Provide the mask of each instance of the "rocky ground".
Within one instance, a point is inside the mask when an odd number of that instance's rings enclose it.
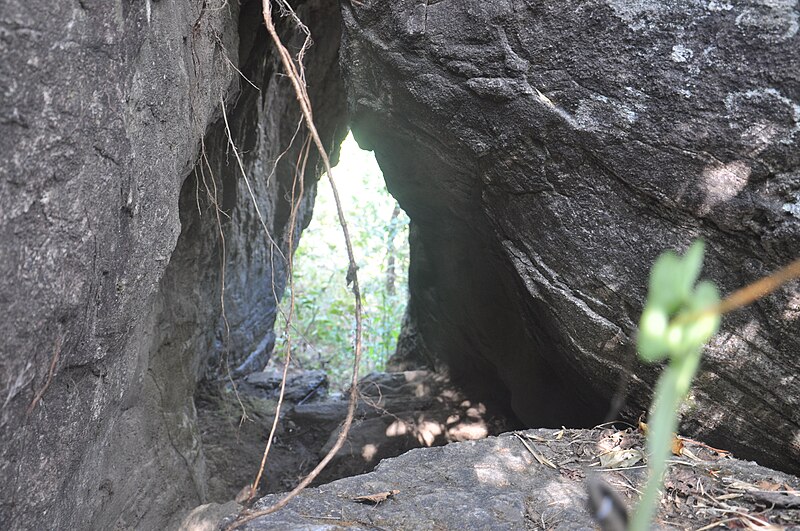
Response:
[[[336,529],[405,530],[426,529],[449,530],[478,529],[589,529],[598,528],[588,505],[587,478],[601,478],[630,506],[636,498],[646,472],[641,462],[602,465],[604,457],[631,443],[634,453],[640,449],[641,437],[635,433],[606,429],[588,430],[530,430],[435,448],[413,450],[397,458],[386,460],[369,474],[343,479],[305,492],[281,511],[246,524],[242,529],[263,530],[329,530]],[[657,527],[667,529],[800,529],[800,482],[798,478],[735,459],[696,443],[686,443],[687,454],[672,459]],[[278,500],[280,495],[270,495],[257,502],[255,509],[266,507]],[[368,503],[386,497],[385,502]]]
[[[608,486],[624,508],[634,506],[646,474],[642,427],[618,424],[582,429],[507,431],[514,427],[486,405],[470,403],[445,377],[424,370],[407,372],[372,374],[362,380],[358,419],[345,446],[317,482],[280,512],[247,523],[242,529],[281,530],[386,529],[390,530],[537,529],[589,529],[597,527],[589,499],[601,497]],[[800,529],[800,479],[731,457],[730,453],[690,439],[677,438],[657,521],[661,529]],[[215,503],[197,508],[182,522],[185,529],[218,529],[223,519],[243,509],[231,499],[253,479],[273,417],[278,374],[260,373],[237,385],[241,406],[230,388],[205,389],[197,405],[210,476],[209,489]],[[345,413],[346,402],[340,395],[327,396],[324,374],[312,371],[293,373],[287,389],[288,405],[269,459],[261,493],[270,493],[251,506],[251,510],[267,507],[280,498],[279,492],[290,490],[327,450]],[[240,422],[242,405],[249,417]]]

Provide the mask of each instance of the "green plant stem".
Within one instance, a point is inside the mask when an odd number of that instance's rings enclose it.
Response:
[[[665,368],[656,386],[655,399],[648,422],[648,432],[647,445],[650,462],[650,474],[644,492],[631,521],[630,531],[648,531],[652,520],[659,506],[661,486],[672,444],[672,435],[676,430],[678,422],[678,409],[683,397],[678,390],[680,378],[683,372],[679,366],[690,360],[683,360],[678,363],[673,363]]]
[[[653,518],[660,504],[660,491],[667,465],[667,461],[671,453],[673,438],[678,426],[679,408],[689,390],[693,379],[699,367],[701,356],[701,349],[697,348],[680,356],[674,356],[659,378],[655,392],[655,398],[648,421],[648,431],[647,446],[650,463],[650,475],[643,495],[632,518],[630,531],[648,531]]]

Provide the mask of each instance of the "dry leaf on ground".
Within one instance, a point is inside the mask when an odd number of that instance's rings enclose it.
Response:
[[[353,498],[354,502],[368,504],[377,505],[393,497],[401,491],[397,490],[391,490],[374,494],[358,496]]]

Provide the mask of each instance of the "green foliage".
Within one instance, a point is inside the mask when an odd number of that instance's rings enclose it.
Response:
[[[640,322],[638,347],[640,355],[644,360],[651,362],[660,361],[669,355],[671,357],[680,356],[704,345],[716,331],[719,325],[719,314],[709,314],[687,320],[681,317],[697,313],[718,303],[719,297],[716,287],[708,282],[702,282],[695,287],[703,261],[704,245],[702,241],[696,241],[689,249],[683,259],[671,251],[664,252],[656,261],[651,271],[648,298]]]
[[[704,244],[698,239],[682,257],[669,250],[658,258],[651,271],[647,301],[640,320],[638,346],[640,356],[644,361],[653,362],[668,359],[668,364],[658,381],[653,404],[648,421],[649,431],[647,445],[650,458],[650,478],[631,522],[631,531],[645,531],[649,529],[659,501],[659,493],[671,448],[673,435],[678,426],[678,410],[690,387],[699,365],[703,346],[718,330],[721,317],[716,309],[720,296],[715,285],[707,281],[697,282],[703,264]]]
[[[349,135],[342,147],[341,161],[335,172],[337,184],[346,214],[356,257],[364,310],[361,373],[384,369],[387,359],[394,351],[407,299],[408,239],[408,219],[385,189],[383,178],[372,153],[361,151]],[[334,386],[344,387],[349,385],[352,363],[354,300],[345,280],[347,268],[345,246],[329,185],[324,177],[319,183],[313,218],[309,226],[303,233],[300,244],[294,255],[294,287],[295,309],[291,332],[292,355],[303,368],[320,368],[327,371]],[[287,289],[282,302],[283,313],[288,313],[291,292]],[[275,353],[284,352],[287,337],[279,337]],[[285,320],[279,315],[275,330],[280,334],[285,329]]]

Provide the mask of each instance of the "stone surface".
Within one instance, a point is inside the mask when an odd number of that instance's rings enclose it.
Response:
[[[464,382],[510,404],[527,426],[590,426],[618,413],[617,403],[627,396],[625,414],[634,418],[647,408],[658,368],[637,363],[634,350],[636,321],[643,305],[649,266],[664,248],[684,249],[698,236],[708,242],[705,274],[727,294],[800,256],[800,41],[795,2],[626,2],[595,0],[587,2],[374,0],[343,3],[345,30],[342,59],[353,130],[362,147],[374,150],[390,190],[411,217],[410,316],[419,338],[403,342],[422,351],[411,359],[436,358]],[[729,315],[707,352],[682,425],[693,435],[769,466],[800,472],[800,292],[796,283],[746,309]]]
[[[194,509],[186,516],[181,520],[177,527],[185,531],[217,531],[219,521],[231,513],[241,510],[241,507],[234,501],[223,504],[213,503],[205,504]]]
[[[287,375],[284,393],[284,399],[292,403],[302,403],[308,400],[322,398],[327,395],[328,387],[328,379],[326,373],[321,370],[290,370]],[[278,368],[250,373],[241,380],[237,381],[237,388],[240,393],[267,399],[277,399],[280,393],[283,374],[283,370]]]
[[[278,512],[257,519],[238,528],[249,530],[294,530],[375,529],[404,530],[433,529],[444,531],[472,529],[491,530],[553,529],[574,530],[597,529],[596,523],[588,509],[586,478],[600,463],[599,456],[615,448],[641,448],[642,439],[632,432],[619,432],[612,429],[576,430],[548,430],[540,429],[474,441],[455,443],[442,447],[411,450],[398,458],[383,460],[372,473],[344,479],[305,491]],[[695,529],[728,518],[737,511],[741,514],[751,514],[777,525],[798,524],[800,510],[787,508],[785,503],[769,508],[770,489],[794,489],[786,501],[794,504],[799,498],[800,479],[749,463],[710,454],[708,456],[676,459],[669,468],[666,491],[669,502],[663,504],[654,529]],[[589,478],[594,485],[601,479],[618,494],[622,505],[631,506],[646,474],[641,466],[606,469]],[[394,491],[393,496],[376,506],[357,502],[354,498]],[[282,495],[270,495],[258,501],[253,508],[266,508]],[[685,447],[701,455],[703,447],[687,442]],[[715,505],[714,499],[729,494]]]
[[[260,3],[219,0],[112,2],[90,0],[56,3],[10,0],[0,12],[0,203],[0,260],[7,272],[0,281],[2,347],[0,358],[0,522],[13,529],[161,529],[174,512],[206,501],[205,464],[196,426],[192,397],[198,376],[226,374],[251,358],[251,367],[266,363],[276,295],[282,290],[283,268],[277,249],[287,252],[290,187],[303,133],[272,174],[276,157],[289,146],[300,117],[289,81],[275,70],[278,64],[263,28]],[[330,145],[344,136],[344,99],[336,58],[340,32],[336,2],[297,2],[299,12],[315,33],[316,45],[308,55],[308,78],[323,141]],[[260,211],[278,247],[270,247],[221,121],[224,100],[233,141],[240,150]],[[313,202],[316,158],[311,156],[294,234],[307,222]],[[298,45],[297,32],[282,21],[279,30],[286,41]],[[226,323],[220,315],[224,265]]]

